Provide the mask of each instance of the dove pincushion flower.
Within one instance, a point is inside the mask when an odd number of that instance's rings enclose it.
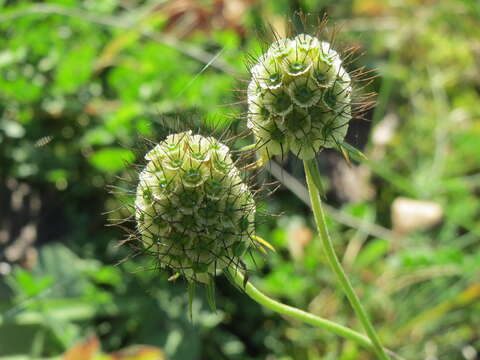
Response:
[[[145,155],[147,163],[139,176],[135,205],[135,212],[137,227],[144,249],[156,257],[160,266],[169,268],[190,280],[206,281],[209,275],[214,276],[216,272],[231,264],[238,264],[240,256],[249,248],[254,229],[255,204],[252,194],[242,178],[231,157],[229,148],[212,137],[193,135],[189,131],[169,136]]]
[[[305,34],[300,34],[292,40],[287,38],[275,41],[251,69],[251,80],[248,87],[248,127],[252,129],[255,136],[259,152],[267,158],[290,151],[303,160],[311,159],[323,148],[331,148],[342,142],[346,134],[349,122],[352,118],[351,101],[352,86],[350,77],[342,65],[342,61],[338,53],[332,49],[330,44]]]

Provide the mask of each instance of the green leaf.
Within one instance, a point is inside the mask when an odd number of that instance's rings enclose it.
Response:
[[[58,181],[62,181],[68,178],[68,171],[64,169],[53,169],[55,170],[51,170],[46,173],[46,179],[51,182],[54,183]]]
[[[17,290],[17,292],[22,293],[26,297],[30,297],[35,296],[39,294],[51,286],[53,282],[53,278],[48,275],[35,277],[32,273],[20,268],[15,271],[14,279],[15,281],[14,286]]]
[[[112,132],[102,127],[96,127],[87,131],[81,140],[81,143],[85,145],[95,146],[96,145],[109,145],[114,141],[115,137]]]
[[[118,267],[110,266],[110,265],[106,265],[97,270],[96,268],[88,269],[86,272],[94,281],[100,284],[104,284],[109,285],[116,287],[121,285],[123,280],[122,275]]]
[[[355,264],[361,267],[366,267],[372,264],[377,261],[386,254],[388,250],[390,245],[387,240],[380,239],[376,239],[369,243],[361,252],[358,257]]]
[[[56,75],[56,85],[65,93],[74,93],[82,85],[88,81],[93,70],[93,65],[95,54],[95,48],[92,46],[81,46],[83,47],[70,49],[67,54],[59,64]]]
[[[108,173],[114,173],[119,171],[125,168],[128,164],[134,160],[134,155],[132,151],[127,149],[110,147],[111,148],[105,148],[96,152],[89,158],[89,162],[95,167],[101,171]]]

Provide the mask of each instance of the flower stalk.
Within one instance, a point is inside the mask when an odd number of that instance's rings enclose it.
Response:
[[[252,299],[261,305],[275,312],[331,332],[346,339],[353,341],[357,344],[369,350],[375,351],[376,345],[368,337],[349,328],[334,322],[299,309],[282,303],[269,297],[254,286],[251,282],[247,280],[239,269],[230,269],[224,272],[231,282],[243,291]],[[391,350],[380,348],[384,354],[387,352],[397,359],[403,359],[395,354]]]
[[[337,257],[326,225],[324,213],[321,204],[320,191],[314,179],[320,177],[316,159],[304,160],[304,165],[312,208],[322,244],[330,266],[336,275],[338,280],[342,287],[344,292],[362,324],[371,342],[373,350],[375,351],[379,359],[386,360],[390,359],[386,353],[374,328],[367,314],[353,288],[349,279],[343,269]]]

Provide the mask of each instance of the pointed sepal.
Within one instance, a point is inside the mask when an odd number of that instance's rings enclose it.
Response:
[[[267,253],[265,249],[266,248],[270,250],[271,251],[276,252],[275,248],[267,241],[264,239],[256,235],[253,235],[250,237],[258,243],[258,248],[265,254]]]
[[[193,281],[189,281],[188,284],[188,310],[190,321],[194,322],[193,321],[193,301],[195,297],[196,285],[197,284]]]
[[[211,310],[211,311],[216,312],[216,308],[215,289],[215,285],[213,276],[210,276],[206,285],[207,295],[207,301]]]
[[[368,160],[368,159],[365,154],[362,153],[362,152],[346,142],[343,142],[339,144],[339,149],[347,162],[351,165],[350,159],[360,162]]]

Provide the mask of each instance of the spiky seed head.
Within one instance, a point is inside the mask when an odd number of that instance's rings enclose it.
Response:
[[[238,264],[240,258],[249,247],[254,228],[255,203],[251,192],[243,181],[231,157],[229,148],[212,137],[194,136],[190,130],[169,136],[145,155],[147,162],[140,174],[136,193],[135,212],[137,227],[144,249],[156,257],[160,266],[167,267],[191,280],[206,282],[220,270],[230,264]]]
[[[352,118],[351,103],[352,86],[350,76],[344,68],[340,56],[328,43],[306,34],[301,34],[292,39],[286,38],[275,41],[251,69],[251,80],[248,87],[248,117],[247,124],[255,135],[259,151],[266,158],[291,151],[300,158],[306,160],[312,158],[323,148],[333,147],[342,142],[346,134],[349,122]]]

